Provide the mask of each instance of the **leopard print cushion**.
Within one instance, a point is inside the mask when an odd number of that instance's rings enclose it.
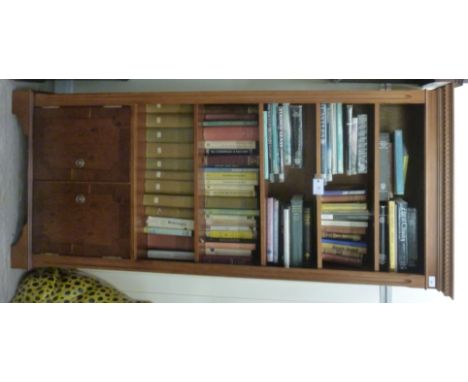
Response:
[[[19,284],[16,293],[11,302],[21,303],[44,302],[52,303],[53,302],[67,303],[74,302],[85,302],[89,303],[100,302],[111,302],[118,303],[139,302],[128,297],[111,286],[104,283],[79,271],[71,269],[47,268],[37,268],[25,274]]]

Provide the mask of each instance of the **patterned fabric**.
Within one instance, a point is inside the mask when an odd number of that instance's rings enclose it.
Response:
[[[105,283],[76,270],[71,269],[49,268],[39,268],[26,273],[24,277],[20,280],[16,293],[11,302],[21,303],[44,302],[50,303],[55,302],[66,303],[75,302],[92,303],[97,302],[101,303],[108,302],[120,303],[139,302],[139,301],[132,299]]]

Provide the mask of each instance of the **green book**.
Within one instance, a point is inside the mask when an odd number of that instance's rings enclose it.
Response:
[[[193,181],[194,177],[193,176],[193,172],[189,171],[145,171],[144,175],[145,179],[157,179],[164,180],[185,181]]]
[[[290,258],[290,263],[291,267],[301,267],[303,264],[303,197],[299,195],[295,195],[291,200],[291,234],[290,241],[291,245]]]
[[[194,200],[193,196],[179,196],[173,195],[145,194],[143,197],[143,205],[146,206],[167,207],[176,208],[193,208],[194,204]]]
[[[145,215],[149,216],[160,217],[176,218],[189,219],[194,219],[193,209],[187,208],[178,208],[162,207],[146,206],[145,209]]]
[[[159,193],[168,194],[189,195],[193,195],[194,190],[193,187],[193,182],[181,181],[173,181],[151,180],[145,180],[145,193]]]
[[[257,198],[237,197],[205,197],[205,207],[211,209],[218,209],[222,208],[231,209],[254,209],[258,208],[258,202]]]
[[[160,129],[150,128],[146,130],[145,136],[146,138],[146,142],[172,143],[189,143],[193,142],[194,136],[194,132],[192,128],[184,128],[164,129]]]
[[[227,208],[213,209],[207,208],[203,211],[205,212],[205,216],[208,217],[211,215],[221,215],[242,216],[259,216],[259,210],[257,209],[225,209]]]
[[[193,171],[193,159],[168,159],[150,158],[146,158],[146,170],[157,170],[178,171]]]
[[[193,144],[173,143],[146,143],[146,158],[176,158],[180,159],[185,158],[193,158]]]
[[[145,123],[146,128],[193,128],[193,120],[194,118],[192,114],[146,114]]]
[[[255,121],[250,121],[246,120],[248,121],[205,121],[201,124],[205,127],[220,126],[257,126],[259,122]]]

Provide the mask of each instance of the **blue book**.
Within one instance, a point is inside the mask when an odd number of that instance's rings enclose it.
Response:
[[[337,139],[337,174],[344,174],[344,150],[343,135],[344,137],[343,130],[343,105],[339,102],[336,106],[336,117]]]
[[[327,154],[328,156],[327,149],[328,145],[327,144],[327,137],[328,133],[327,124],[327,104],[320,104],[320,119],[321,123],[320,126],[321,132],[320,130],[321,148],[321,174],[328,174],[328,165]]]
[[[277,118],[278,114],[278,104],[272,104],[271,107],[272,134],[272,148],[273,174],[278,176],[280,171],[279,166],[279,139]]]
[[[403,137],[402,130],[394,130],[394,162],[395,184],[395,195],[404,195],[404,181],[403,166],[404,154]]]
[[[267,180],[269,179],[269,163],[268,157],[269,159],[268,146],[268,112],[264,110],[263,115],[263,124],[264,144],[264,179]]]
[[[158,234],[165,235],[178,236],[191,237],[192,235],[192,230],[178,229],[161,228],[155,227],[148,227],[148,226],[144,228],[144,233],[149,234]]]
[[[321,239],[321,242],[324,243],[329,244],[342,245],[359,248],[367,248],[367,243],[365,242],[346,241],[344,240],[325,239]]]

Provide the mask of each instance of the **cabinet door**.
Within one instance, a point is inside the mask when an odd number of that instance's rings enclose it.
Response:
[[[427,92],[426,114],[425,165],[425,189],[426,193],[425,204],[426,215],[425,222],[425,243],[426,261],[425,265],[426,283],[426,288],[434,288],[453,298],[453,87],[451,84]]]
[[[126,185],[97,184],[55,182],[36,182],[34,186],[32,247],[34,254],[43,253],[96,257],[129,257],[130,239],[130,187]]]
[[[58,108],[36,108],[34,114],[34,145],[33,149],[34,165],[34,179],[40,180],[104,181],[123,182],[129,182],[130,118],[131,113],[128,107],[115,108],[95,107],[62,107]]]

